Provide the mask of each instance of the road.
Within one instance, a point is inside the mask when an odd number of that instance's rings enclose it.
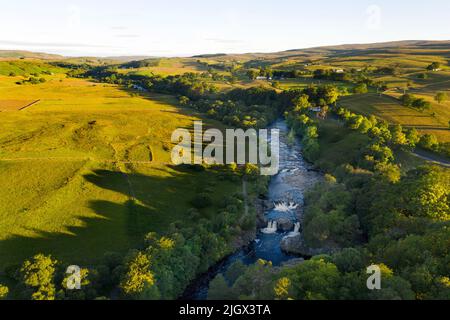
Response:
[[[427,161],[440,165],[444,167],[450,167],[450,161],[439,156],[419,149],[417,149],[411,153],[413,154],[413,155]]]

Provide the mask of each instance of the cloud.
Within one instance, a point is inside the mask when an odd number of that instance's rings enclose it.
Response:
[[[20,41],[0,40],[0,45],[8,46],[33,47],[50,47],[55,48],[53,47],[66,48],[117,48],[117,47],[105,45],[99,45],[97,44],[95,45],[83,43],[74,43],[52,42],[38,42]]]

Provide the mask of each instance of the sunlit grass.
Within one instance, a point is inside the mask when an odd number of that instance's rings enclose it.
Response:
[[[10,264],[18,263],[38,252],[49,253],[70,263],[80,264],[93,263],[107,251],[123,252],[139,243],[145,233],[152,231],[166,233],[171,222],[180,221],[185,224],[193,223],[185,217],[193,197],[207,185],[212,184],[217,192],[217,202],[226,194],[232,194],[241,188],[239,183],[221,182],[213,172],[183,172],[172,167],[170,162],[171,134],[177,128],[189,128],[198,116],[178,107],[174,97],[155,95],[140,95],[136,92],[125,91],[116,86],[100,84],[78,79],[70,79],[61,74],[48,77],[47,83],[36,85],[15,85],[13,77],[0,77],[0,96],[5,99],[11,99],[20,95],[23,99],[41,99],[40,103],[21,111],[0,112],[0,268]],[[214,206],[205,210],[205,214],[214,214],[216,210]]]

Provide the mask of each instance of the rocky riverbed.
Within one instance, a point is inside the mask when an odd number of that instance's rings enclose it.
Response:
[[[297,140],[292,143],[288,142],[289,130],[284,120],[279,120],[272,126],[280,130],[280,169],[278,174],[271,179],[267,200],[258,199],[255,205],[257,214],[256,221],[257,228],[256,232],[249,232],[247,236],[241,237],[241,242],[234,244],[243,248],[211,268],[207,274],[203,275],[193,282],[184,296],[185,299],[206,299],[210,281],[218,274],[225,272],[232,263],[239,260],[246,264],[253,264],[259,259],[271,261],[274,266],[291,265],[301,263],[303,259],[316,254],[323,253],[320,249],[312,249],[305,246],[301,232],[305,193],[312,188],[318,182],[322,180],[322,174],[314,170],[311,164],[307,163],[302,156],[301,143]]]

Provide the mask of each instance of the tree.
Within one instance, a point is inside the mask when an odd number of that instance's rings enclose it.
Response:
[[[348,127],[354,130],[358,130],[364,119],[364,117],[363,116],[354,114],[348,119],[347,124]]]
[[[274,288],[275,298],[277,300],[285,300],[289,299],[289,292],[291,285],[291,281],[288,277],[283,277],[277,281]]]
[[[320,92],[319,92],[323,97],[327,105],[330,105],[335,103],[339,97],[339,91],[337,87],[330,85],[328,85],[324,87],[319,89]]]
[[[436,148],[438,145],[438,141],[436,137],[432,134],[424,134],[426,135],[422,135],[420,139],[419,144],[422,148],[432,150],[436,149]]]
[[[9,291],[8,287],[1,284],[0,285],[0,300],[5,299],[7,298]]]
[[[36,300],[55,300],[55,286],[54,284],[55,268],[57,264],[57,260],[52,259],[50,255],[46,256],[42,254],[39,254],[34,256],[31,260],[26,260],[20,270],[23,283],[28,287],[32,289],[31,299]]]
[[[353,90],[355,94],[363,94],[368,92],[368,88],[366,83],[361,83],[356,86],[355,86]]]
[[[235,298],[231,289],[228,285],[223,275],[219,273],[210,283],[209,289],[208,292],[208,300],[231,300]]]
[[[370,120],[365,117],[364,117],[363,121],[360,124],[358,129],[361,133],[365,134],[369,132],[369,130],[373,127],[373,123]]]
[[[318,159],[320,152],[320,146],[316,138],[311,140],[308,140],[305,144],[305,141],[303,141],[304,145],[304,154],[306,158],[310,161],[314,161]]]
[[[339,272],[337,268],[333,263],[327,262],[322,258],[314,258],[295,267],[291,272],[292,274],[288,276],[292,284],[292,292],[293,298],[301,300],[315,300],[334,299],[338,298],[336,295],[338,287],[339,276]]]
[[[362,255],[360,251],[354,248],[346,248],[341,251],[333,256],[333,261],[338,268],[342,272],[355,272],[364,269],[364,260]]]
[[[410,107],[411,107],[413,103],[416,99],[413,95],[409,94],[404,94],[400,99],[401,102],[403,106]]]
[[[421,110],[419,111],[429,110],[431,107],[431,103],[422,98],[417,98],[419,99],[415,99],[412,104],[412,107]]]
[[[69,284],[73,284],[72,280],[72,274],[66,274],[63,279],[61,283],[61,287],[66,291],[58,291],[58,295],[63,295],[65,299],[82,300],[91,298],[85,294],[88,293],[93,294],[92,298],[96,297],[95,296],[95,290],[92,290],[92,284],[89,278],[90,276],[90,271],[84,267],[80,271],[80,282],[81,290],[73,290],[69,289]],[[94,269],[94,273],[96,272]]]
[[[392,270],[382,263],[380,266],[381,271],[382,283],[382,290],[374,290],[369,293],[369,298],[376,300],[414,300],[415,296],[414,292],[411,289],[411,284],[406,280],[398,276],[395,276]]]
[[[384,177],[387,181],[391,183],[395,183],[399,182],[401,177],[401,173],[400,169],[398,165],[393,163],[377,163],[374,168],[376,173],[382,177]]]
[[[407,130],[406,134],[406,138],[408,142],[408,144],[410,148],[415,148],[418,143],[419,143],[420,139],[420,135],[418,131],[414,128],[410,128],[412,129]]]
[[[181,96],[179,99],[179,101],[180,105],[185,106],[187,106],[189,104],[190,100],[189,98],[185,96]]]
[[[260,259],[254,264],[248,267],[246,271],[242,276],[238,278],[233,286],[233,293],[240,299],[250,300],[248,299],[257,300],[274,300],[274,285],[273,278],[274,272],[272,264],[270,261],[265,261]]]
[[[226,277],[231,284],[235,284],[234,283],[246,270],[246,266],[240,261],[236,261],[229,267],[225,274]]]
[[[259,174],[259,167],[256,165],[251,163],[247,163],[244,165],[243,172],[244,170],[244,175],[249,178],[256,178]]]
[[[430,64],[427,68],[427,70],[432,71],[439,69],[441,66],[442,65],[438,62],[434,62]]]
[[[250,80],[255,80],[259,75],[259,71],[258,71],[254,69],[251,69],[247,71],[247,76],[248,76]]]
[[[309,96],[305,94],[303,94],[293,99],[294,109],[294,111],[301,112],[304,110],[309,108],[311,104],[310,104],[309,100]]]
[[[436,167],[428,166],[409,171],[407,175],[401,182],[399,186],[399,198],[402,204],[402,209],[409,215],[419,217],[426,217],[432,219],[445,221],[450,218],[450,175],[446,170]]]
[[[122,292],[126,295],[134,298],[138,298],[146,289],[155,285],[155,279],[153,274],[150,268],[151,265],[149,257],[145,254],[141,252],[133,252],[128,259],[128,261],[126,264],[126,271],[122,278],[120,285]]]
[[[393,152],[389,147],[380,145],[378,144],[373,144],[368,147],[367,153],[371,156],[372,156],[375,161],[375,162],[382,163],[387,163],[394,160],[394,156]]]
[[[318,130],[316,126],[308,126],[305,131],[304,136],[307,139],[317,139],[319,137],[318,132]]]
[[[444,92],[438,92],[435,96],[435,101],[436,101],[440,104],[445,101],[446,101],[448,97],[446,93]]]
[[[392,144],[400,146],[403,146],[408,144],[408,140],[405,134],[401,125],[400,124],[396,124],[398,125],[393,126],[391,130],[392,138],[391,140]]]

